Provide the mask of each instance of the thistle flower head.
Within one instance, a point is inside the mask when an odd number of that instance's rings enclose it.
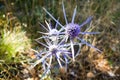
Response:
[[[59,30],[57,29],[58,25],[57,22],[54,28],[53,29],[50,22],[49,24],[46,20],[45,22],[48,28],[45,27],[45,26],[40,23],[40,25],[48,32],[38,32],[45,35],[44,36],[37,39],[45,38],[46,38],[46,37],[51,39],[52,41],[56,41],[57,39],[58,37],[59,39],[60,34],[64,34]]]
[[[62,44],[64,40],[58,41],[60,42],[56,41],[52,41],[51,39],[47,38],[42,38],[45,40],[46,44],[43,43],[38,41],[37,39],[36,41],[45,47],[45,51],[42,51],[40,54],[39,52],[37,56],[41,58],[37,58],[39,59],[30,67],[30,69],[36,66],[37,64],[42,63],[43,63],[44,68],[45,72],[48,71],[50,71],[51,65],[54,59],[55,60],[58,62],[58,63],[61,69],[63,66],[63,62],[66,66],[67,65],[69,60],[71,59],[70,54],[72,53],[70,53],[68,48],[69,44],[68,45],[64,44]]]
[[[58,36],[59,35],[59,31],[56,29],[51,29],[49,33],[49,35],[54,36]]]
[[[58,51],[57,47],[58,49],[57,45],[52,45],[49,47],[49,51],[53,54],[56,54]]]
[[[45,26],[40,23],[40,24],[47,32],[48,33],[42,32],[38,32],[44,34],[48,36],[56,36],[60,33],[59,32],[57,29],[57,24],[56,22],[56,27],[54,28],[52,28],[51,24],[46,21],[45,22],[48,28],[45,27]]]
[[[69,39],[74,39],[75,37],[79,35],[80,31],[80,28],[78,24],[70,23],[68,25],[67,23],[65,30],[66,28],[65,32],[66,30],[66,35],[67,35],[71,38]]]

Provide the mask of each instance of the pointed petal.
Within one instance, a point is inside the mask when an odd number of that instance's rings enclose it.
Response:
[[[35,40],[35,41],[44,46],[48,48],[50,47],[41,42],[37,40]]]
[[[52,45],[50,40],[46,38],[44,38],[45,42],[48,46]]]
[[[62,28],[58,31],[61,32],[66,29],[64,28]]]
[[[58,57],[57,59],[58,63],[60,67],[61,69],[62,67],[62,65]]]
[[[43,69],[46,70],[45,61],[43,61],[42,64]]]
[[[65,41],[65,38],[64,38],[59,42],[58,46],[62,45]]]
[[[90,21],[91,21],[93,17],[91,16],[89,17],[88,17],[86,21],[85,21],[79,26],[82,27],[88,23],[90,23]]]
[[[75,60],[74,56],[75,58],[74,54],[75,55],[74,51],[74,47],[73,42],[74,41],[70,40],[71,48],[72,53],[73,63]]]
[[[49,31],[43,24],[39,23],[46,31]]]
[[[42,62],[44,61],[42,60],[44,60],[50,55],[52,54],[50,53],[47,54],[40,59],[35,62],[29,69],[32,69],[33,68],[38,64]]]
[[[81,49],[81,45],[83,44],[79,44],[79,48],[75,56],[76,58],[80,53]]]
[[[49,36],[43,36],[34,40],[37,40],[45,38],[49,38]]]
[[[79,33],[84,35],[85,34],[99,34],[101,32],[81,32]]]
[[[86,42],[85,40],[78,38],[83,44],[85,44],[90,47],[95,49],[96,50],[100,52],[103,52],[92,45]]]
[[[53,17],[44,7],[43,9],[53,20],[63,28],[65,27]]]
[[[67,68],[68,60],[66,56],[67,55],[63,55],[63,56],[65,60],[65,66],[67,72]]]
[[[45,22],[49,30],[50,32],[51,30],[51,28],[47,21],[45,19]]]
[[[52,56],[50,56],[49,66],[48,67],[50,68],[52,61]]]
[[[38,33],[45,34],[45,35],[49,35],[49,33],[46,33],[38,31]]]
[[[66,24],[68,24],[67,17],[66,19],[66,14],[63,1],[62,0],[62,4],[63,12]]]
[[[73,14],[71,23],[74,23],[74,21],[76,13],[77,5],[74,10],[74,13]]]
[[[58,23],[56,23],[55,28],[56,30],[58,26]],[[59,21],[59,18],[56,20]]]
[[[60,61],[60,53],[58,53],[60,52],[56,53],[56,58],[61,69],[62,65]]]

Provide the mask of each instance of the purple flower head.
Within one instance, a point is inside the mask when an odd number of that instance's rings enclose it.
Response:
[[[52,45],[49,47],[49,51],[53,54],[56,54],[59,50],[58,51],[58,46],[56,45]]]
[[[45,36],[39,38],[39,39],[48,37],[52,40],[55,41],[58,37],[59,39],[59,35],[62,34],[64,34],[59,30],[57,29],[58,25],[57,22],[54,28],[52,28],[51,24],[46,21],[45,22],[46,24],[48,28],[47,28],[43,25],[40,23],[40,25],[48,32],[38,32],[45,35]]]
[[[69,39],[73,39],[78,36],[79,36],[80,30],[80,28],[78,24],[69,23],[68,25],[67,23],[65,30],[66,28],[65,32],[66,30],[66,35],[67,35],[71,38]]]
[[[66,66],[71,58],[70,54],[71,56],[71,53],[69,51],[69,47],[68,49],[69,45],[70,44],[62,44],[64,40],[58,41],[60,42],[56,41],[52,41],[51,39],[47,38],[42,38],[45,40],[46,44],[43,43],[37,40],[36,39],[37,42],[45,47],[45,51],[43,51],[39,53],[38,54],[37,56],[39,57],[37,61],[30,67],[30,69],[33,68],[40,63],[44,64],[43,65],[44,71],[47,72],[45,71],[50,71],[51,65],[53,60],[56,60],[58,63],[61,69],[63,66],[62,64],[64,63]]]
[[[58,36],[59,35],[59,31],[56,29],[51,29],[51,32],[50,30],[49,35],[54,36]]]

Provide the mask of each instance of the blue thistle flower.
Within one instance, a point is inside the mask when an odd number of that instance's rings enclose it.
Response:
[[[37,40],[36,39],[37,42],[45,47],[45,50],[37,54],[38,57],[37,58],[38,60],[34,63],[33,64],[30,68],[30,69],[33,68],[40,63],[44,64],[43,65],[43,69],[45,70],[44,74],[45,73],[49,72],[51,67],[52,61],[52,60],[56,59],[61,69],[63,66],[62,64],[64,63],[67,67],[67,65],[69,62],[70,59],[71,61],[71,52],[69,52],[69,45],[71,44],[63,44],[64,41],[63,40],[59,41],[52,41],[51,39],[47,38],[42,38],[45,40],[46,44],[43,43]]]
[[[78,36],[81,34],[85,34],[83,35],[88,34],[97,34],[100,32],[81,32],[81,28],[85,25],[91,22],[92,18],[91,16],[87,18],[88,19],[81,24],[80,25],[75,23],[74,22],[75,17],[76,13],[77,9],[76,11],[77,7],[75,7],[72,18],[72,20],[69,24],[66,17],[65,7],[64,9],[64,4],[62,3],[63,12],[66,24],[64,27],[59,21],[58,21],[44,8],[43,8],[46,13],[55,21],[56,21],[56,23],[60,26],[61,26],[60,32],[61,31],[66,31],[62,33],[64,33],[64,40],[66,40],[66,43],[70,38],[70,42],[72,54],[73,61],[75,61],[75,53],[74,48],[75,42],[74,44],[74,39],[76,39],[80,41],[81,41],[81,43],[79,42],[76,43],[80,46],[82,45],[80,44],[86,44],[86,45],[91,47],[100,52],[101,52],[101,51],[92,45],[87,42],[83,39]]]
[[[46,33],[44,32],[39,31],[39,33],[44,34],[44,36],[37,39],[48,38],[49,38],[54,41],[58,39],[56,38],[60,38],[60,35],[63,34],[65,34],[56,28],[58,28],[58,24],[56,23],[55,27],[53,29],[50,23],[48,23],[45,19],[45,22],[48,28],[47,28],[43,25],[40,23],[40,24],[47,32]]]

